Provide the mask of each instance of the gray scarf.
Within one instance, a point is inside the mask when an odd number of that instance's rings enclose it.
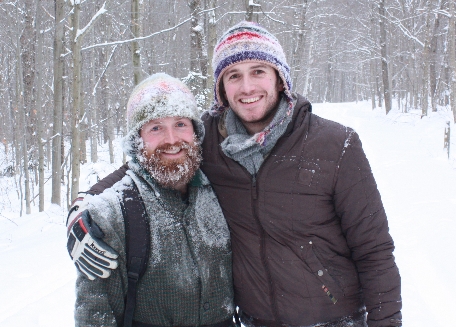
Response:
[[[264,160],[275,145],[277,141],[284,133],[290,121],[291,121],[294,104],[291,106],[285,97],[282,97],[278,105],[278,109],[271,123],[263,131],[250,136],[241,122],[231,109],[228,109],[225,120],[226,129],[228,136],[221,144],[222,151],[230,158],[236,161],[246,168],[252,176],[255,176]]]

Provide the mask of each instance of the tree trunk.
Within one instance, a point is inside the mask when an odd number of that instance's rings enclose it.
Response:
[[[422,96],[421,109],[422,113],[421,116],[427,116],[428,112],[429,101],[429,68],[430,46],[430,33],[431,35],[430,26],[431,26],[430,19],[430,2],[431,1],[427,0],[425,6],[425,10],[426,14],[424,30],[425,39],[423,53],[422,66],[423,70],[422,81]]]
[[[194,30],[196,34],[197,44],[198,55],[200,67],[202,78],[202,90],[206,95],[207,93],[208,60],[207,44],[203,26],[202,27],[198,20],[196,20]],[[197,17],[199,16],[194,16]],[[193,19],[192,22],[193,24]]]
[[[208,45],[207,49],[208,55],[208,63],[209,61],[208,68],[207,79],[208,91],[206,99],[206,109],[209,109],[214,97],[214,91],[213,86],[215,82],[214,79],[214,72],[212,66],[212,62],[214,50],[215,46],[217,42],[217,30],[216,21],[215,8],[217,4],[217,0],[211,0],[211,6],[215,9],[209,12],[208,33]]]
[[[95,164],[98,160],[97,146],[98,144],[98,131],[99,121],[97,116],[98,108],[98,103],[97,99],[98,97],[98,93],[95,87],[96,76],[95,71],[95,65],[91,66],[92,84],[94,89],[91,95],[92,102],[91,102],[89,118],[89,127],[90,149],[91,162]],[[92,48],[91,54],[92,62],[96,63],[96,50]],[[92,43],[94,43],[94,33],[92,33]]]
[[[293,72],[293,81],[292,83],[295,90],[301,90],[301,85],[298,86],[298,82],[301,75],[301,59],[304,55],[304,49],[306,37],[306,18],[308,6],[308,0],[303,0],[302,2],[300,15],[299,22],[299,28],[296,32],[295,41],[296,44],[293,50],[292,68]]]
[[[52,195],[51,202],[58,205],[61,204],[61,161],[62,154],[61,150],[62,142],[62,124],[63,102],[63,64],[64,64],[62,56],[63,53],[64,25],[63,21],[64,17],[64,0],[56,0],[54,4],[55,6],[55,21],[54,44],[54,56],[53,60],[54,72],[54,101],[53,124],[52,149]]]
[[[371,107],[373,111],[376,107],[376,103],[375,101],[376,97],[375,86],[375,69],[374,65],[375,65],[373,58],[371,58],[370,62],[369,60],[370,70],[370,77],[369,75],[370,81],[371,100]]]
[[[192,0],[188,2],[190,8],[190,12],[192,16],[190,30],[190,55],[189,86],[194,95],[196,95],[202,87],[201,79],[197,75],[201,73],[200,55],[202,52],[201,48],[201,44],[199,40],[199,30],[201,28],[197,14],[201,11],[201,0]]]
[[[21,139],[21,151],[18,153],[23,157],[23,162],[24,182],[26,209],[26,214],[31,214],[30,199],[30,179],[28,167],[29,164],[28,159],[27,134],[26,122],[25,113],[25,107],[23,95],[23,73],[21,57],[21,45],[18,39],[16,48],[17,54],[17,62],[16,69],[17,67],[16,90],[16,95],[17,99],[16,104],[16,109],[19,115],[20,126],[19,130],[22,136]],[[21,197],[22,195],[22,188],[20,185],[21,191]],[[21,199],[21,209],[22,207],[22,197]],[[22,216],[22,209],[21,214]]]
[[[371,40],[370,59],[369,64],[370,74],[369,79],[370,77],[371,104],[372,110],[376,109],[376,94],[378,89],[377,84],[377,78],[376,74],[377,70],[376,67],[377,59],[376,61],[377,51],[377,37],[376,30],[377,22],[376,24],[377,12],[375,9],[375,2],[372,1],[370,11],[370,34]]]
[[[309,42],[307,44],[307,48],[305,52],[305,61],[304,73],[305,71],[302,90],[302,94],[306,96],[309,90],[309,82],[311,73],[312,55],[312,51],[314,43],[315,37],[315,33],[313,32],[313,28],[310,28],[308,33],[309,33],[308,37],[310,38]]]
[[[137,85],[141,82],[142,78],[141,64],[140,47],[138,41],[132,41],[131,45],[133,68],[134,81],[134,85]],[[131,0],[131,31],[132,35],[136,38],[140,36],[141,31],[140,16],[141,9],[140,4],[140,0]]]
[[[389,82],[388,59],[387,51],[386,34],[385,0],[379,0],[379,17],[380,38],[381,60],[382,78],[383,86],[383,90],[386,114],[388,114],[391,109],[392,103],[390,87]]]
[[[72,136],[71,145],[71,158],[72,156],[71,167],[72,174],[71,183],[71,195],[70,199],[75,199],[78,197],[79,189],[80,165],[80,128],[79,123],[80,119],[81,95],[81,67],[82,63],[81,58],[81,41],[82,37],[78,35],[79,29],[80,2],[74,1],[72,12],[72,34],[71,43],[73,58],[73,70],[72,91],[71,132]]]
[[[259,7],[262,5],[254,3],[254,0],[246,0],[246,11],[245,20],[251,22],[253,21],[253,16],[255,8],[255,7]],[[257,17],[257,22],[258,20],[258,15]],[[260,0],[256,0],[258,1]],[[232,25],[231,23],[230,25]]]
[[[456,14],[455,10],[456,10],[455,0],[449,0],[449,11],[450,15],[448,32],[449,44],[449,65],[451,69],[450,85],[451,87],[450,99],[451,107],[453,114],[454,123],[456,123]]]
[[[22,50],[20,55],[21,55],[22,72],[23,98],[24,108],[26,113],[25,117],[26,121],[25,127],[27,132],[25,136],[28,142],[31,146],[32,136],[35,135],[34,120],[35,115],[33,108],[33,99],[35,67],[35,39],[34,12],[35,6],[33,0],[24,0],[25,9],[24,24],[25,22],[20,40]],[[31,120],[27,123],[27,117]]]
[[[437,53],[438,39],[438,31],[440,24],[440,15],[436,14],[434,24],[430,45],[430,59],[429,74],[430,80],[429,82],[430,86],[430,90],[432,111],[435,112],[437,111],[436,103],[437,101],[436,94],[437,96],[437,79],[436,64],[439,57]],[[444,10],[444,5],[445,1],[439,0],[440,4],[440,10]]]
[[[38,177],[39,185],[38,189],[39,195],[39,212],[44,211],[44,144],[43,140],[44,136],[44,117],[45,119],[44,110],[42,107],[42,94],[41,89],[42,80],[41,71],[37,70],[35,74],[36,96],[37,126],[38,152]],[[36,15],[37,37],[37,43],[36,62],[39,67],[44,66],[43,57],[43,40],[44,36],[41,30],[41,16],[38,10],[38,5],[37,7]]]

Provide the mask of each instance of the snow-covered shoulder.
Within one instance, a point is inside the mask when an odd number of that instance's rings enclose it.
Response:
[[[133,180],[128,175],[100,194],[92,196],[88,204],[88,209],[91,217],[99,226],[106,236],[103,240],[120,253],[124,253],[125,249],[125,245],[124,220],[120,203],[122,200],[122,192],[124,189],[132,187]]]

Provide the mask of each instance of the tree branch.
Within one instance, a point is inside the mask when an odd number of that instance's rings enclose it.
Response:
[[[156,32],[151,34],[147,36],[139,37],[126,40],[117,41],[111,42],[107,42],[86,47],[81,49],[81,51],[88,50],[93,48],[105,46],[118,45],[126,43],[131,43],[129,42],[144,40],[154,36],[157,35],[170,31],[179,27],[192,19],[191,17],[190,17],[178,24],[173,27]]]

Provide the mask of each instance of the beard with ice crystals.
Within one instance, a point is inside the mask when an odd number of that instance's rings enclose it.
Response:
[[[141,164],[159,184],[166,188],[175,189],[180,185],[188,184],[199,168],[202,160],[201,149],[200,143],[195,138],[193,144],[183,141],[172,144],[165,144],[157,147],[152,153],[148,153],[144,147],[139,150],[139,160]],[[160,155],[163,152],[173,150],[180,150],[185,151],[185,155],[180,158],[171,160],[164,158]]]

